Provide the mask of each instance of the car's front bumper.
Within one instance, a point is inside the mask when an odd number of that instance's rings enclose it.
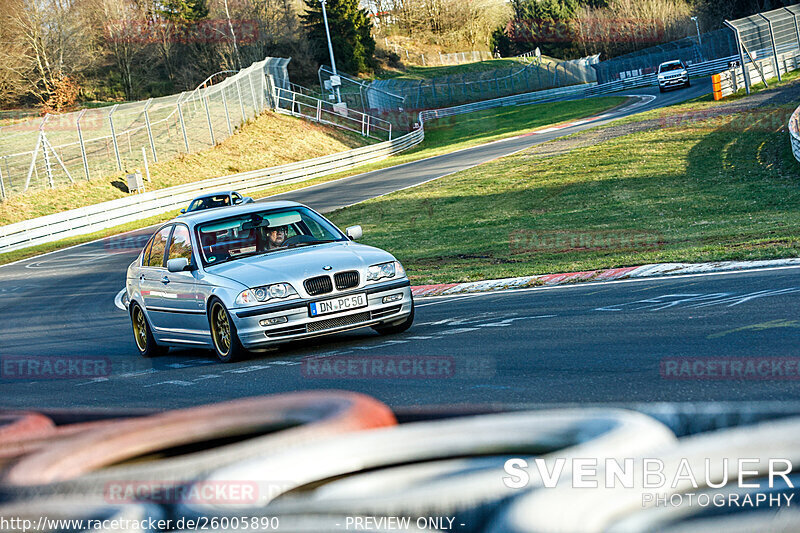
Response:
[[[686,85],[689,79],[687,74],[679,77],[664,79],[658,79],[659,87],[664,88],[681,87]]]
[[[411,313],[413,303],[409,280],[401,280],[366,286],[344,292],[328,294],[312,299],[297,299],[262,307],[232,309],[231,313],[242,345],[249,349],[282,343],[293,340],[339,332],[362,327],[399,322]],[[356,294],[367,294],[367,306],[352,310],[311,317],[309,307],[311,303]],[[262,325],[263,320],[286,318],[285,322],[268,326]],[[402,296],[398,300],[384,303],[384,297],[395,295]]]

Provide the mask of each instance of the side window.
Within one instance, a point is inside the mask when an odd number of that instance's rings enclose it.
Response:
[[[232,193],[233,203],[235,205],[237,205],[241,203],[242,201],[242,196],[237,193]]]
[[[173,233],[172,236],[169,249],[169,259],[182,258],[186,258],[191,264],[192,260],[192,251],[190,235],[187,227],[181,224],[177,224]]]
[[[152,246],[146,266],[155,267],[162,267],[164,263],[164,255],[172,226],[171,225],[164,228],[154,237]]]
[[[153,243],[155,239],[152,236],[151,238],[146,245],[142,253],[142,259],[141,263],[143,266],[147,266],[148,258],[152,248]]]

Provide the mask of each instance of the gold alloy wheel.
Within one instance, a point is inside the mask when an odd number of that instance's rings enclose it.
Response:
[[[212,307],[212,331],[215,344],[219,352],[224,356],[229,355],[231,344],[231,329],[227,313],[221,304],[217,303]]]
[[[147,326],[144,314],[140,307],[138,305],[134,307],[132,324],[133,323],[134,334],[137,346],[141,352],[145,352],[147,348]]]

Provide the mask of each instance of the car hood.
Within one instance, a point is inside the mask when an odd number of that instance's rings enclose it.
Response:
[[[209,273],[227,278],[251,287],[280,282],[290,282],[300,291],[301,283],[305,278],[346,270],[364,270],[370,265],[394,260],[393,256],[387,252],[377,248],[351,242],[338,242],[275,252],[232,261],[206,268]],[[331,270],[324,270],[327,265]]]

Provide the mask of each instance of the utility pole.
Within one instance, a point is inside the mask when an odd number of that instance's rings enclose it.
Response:
[[[698,16],[694,16],[690,18],[695,22],[697,32],[699,48],[700,50],[701,61],[704,61],[704,55],[702,49],[702,37],[699,28]]]
[[[323,16],[327,39],[327,41],[330,57],[333,74],[333,76],[339,77],[338,76],[330,34],[326,9],[326,0],[321,0],[322,10]],[[339,87],[338,85],[334,87],[337,100],[337,103],[341,103],[341,99]]]

